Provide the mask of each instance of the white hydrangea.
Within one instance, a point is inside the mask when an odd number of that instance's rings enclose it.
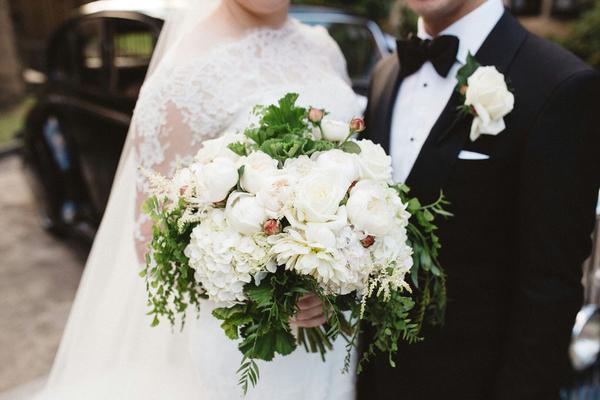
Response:
[[[227,222],[224,211],[220,209],[211,209],[197,226],[193,229],[189,243],[185,250],[185,254],[189,259],[190,266],[195,270],[195,277],[205,290],[210,299],[214,301],[219,305],[227,307],[246,300],[243,290],[244,286],[251,281],[253,276],[261,275],[265,272],[275,272],[276,266],[270,254],[266,236],[262,234],[250,235],[242,235],[231,228]]]

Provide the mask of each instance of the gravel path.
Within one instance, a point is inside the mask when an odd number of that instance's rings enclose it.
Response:
[[[80,277],[85,259],[85,251],[81,247],[57,239],[46,233],[40,226],[33,204],[33,200],[21,170],[20,160],[14,155],[0,160],[0,392],[30,382],[47,374],[51,366]]]

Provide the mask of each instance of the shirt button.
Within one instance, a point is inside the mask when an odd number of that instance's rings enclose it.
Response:
[[[422,86],[426,88],[427,86],[428,88],[428,83],[425,82],[425,84],[424,82]]]
[[[412,142],[414,142],[415,138],[413,137],[411,137],[410,140]]]

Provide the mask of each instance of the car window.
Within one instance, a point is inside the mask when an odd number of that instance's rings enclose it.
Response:
[[[112,50],[111,65],[113,88],[118,94],[133,98],[137,97],[145,76],[152,54],[157,39],[157,35],[152,27],[145,23],[139,21],[122,19],[114,19],[111,21],[112,43]]]
[[[49,49],[48,67],[49,76],[50,80],[59,81],[71,80],[74,79],[75,69],[75,63],[73,51],[73,44],[71,40],[71,30],[67,30],[62,32],[54,38],[52,44]]]
[[[106,87],[107,83],[106,69],[104,68],[103,41],[103,23],[101,19],[91,19],[81,21],[77,26],[74,32],[73,39],[75,43],[75,51],[77,59],[80,81],[82,87],[94,87],[101,88]]]

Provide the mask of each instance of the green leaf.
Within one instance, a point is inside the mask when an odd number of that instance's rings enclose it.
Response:
[[[466,59],[465,65],[460,68],[457,73],[457,89],[459,92],[461,87],[468,84],[468,78],[481,66],[474,56],[469,52]]]
[[[269,286],[268,282],[263,282],[260,286],[250,285],[245,286],[245,292],[249,299],[255,302],[259,307],[266,306],[270,305],[273,300],[273,288]]]
[[[355,142],[351,141],[346,141],[340,147],[344,152],[354,154],[359,154],[361,153],[361,149],[359,145]]]
[[[232,151],[238,155],[240,156],[244,156],[248,155],[248,153],[246,145],[240,142],[236,142],[234,143],[230,143],[227,147]]]

